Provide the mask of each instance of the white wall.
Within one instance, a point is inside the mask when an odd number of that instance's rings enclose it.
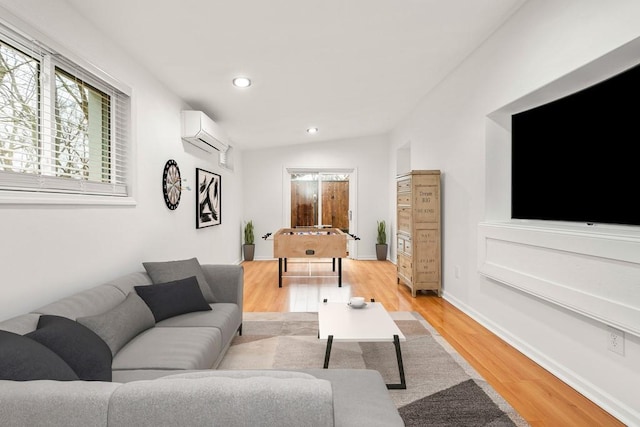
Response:
[[[640,36],[640,3],[632,0],[611,2],[577,0],[565,1],[538,0],[527,2],[513,17],[421,102],[413,112],[391,135],[392,168],[396,163],[395,150],[411,142],[411,169],[441,169],[443,173],[443,265],[445,297],[548,369],[630,425],[640,425],[640,395],[636,392],[640,379],[640,338],[626,333],[625,355],[621,356],[607,350],[607,326],[601,322],[482,276],[478,272],[478,224],[482,221],[500,219],[508,205],[508,157],[503,151],[505,146],[492,138],[501,132],[487,115],[597,58]],[[556,263],[552,277],[562,276],[567,264]],[[460,279],[452,273],[457,266],[461,271]],[[607,277],[607,264],[602,262],[603,276]],[[550,250],[542,249],[547,260],[551,254]],[[553,240],[563,239],[559,234]],[[588,244],[597,244],[594,238]]]
[[[299,145],[260,150],[247,151],[243,153],[244,185],[243,189],[244,221],[253,220],[256,234],[256,259],[273,259],[273,241],[260,239],[263,235],[291,225],[284,222],[286,215],[284,203],[286,198],[283,189],[283,181],[286,177],[286,168],[340,168],[357,170],[357,229],[352,232],[362,239],[357,242],[359,259],[375,259],[375,248],[378,219],[390,222],[388,206],[389,190],[388,136],[373,136],[354,139],[317,143],[304,143]],[[388,239],[392,238],[388,230]]]
[[[135,190],[137,205],[131,208],[23,206],[0,205],[0,260],[3,277],[0,283],[0,320],[125,273],[141,269],[141,261],[197,257],[204,262],[230,263],[239,260],[242,220],[253,219],[256,226],[257,258],[272,258],[272,242],[261,241],[260,236],[283,226],[283,171],[285,167],[358,168],[360,258],[374,257],[375,221],[387,218],[390,238],[395,230],[393,179],[398,163],[395,148],[410,146],[411,169],[440,169],[443,173],[443,268],[445,297],[622,419],[629,425],[640,425],[640,399],[635,386],[639,383],[640,341],[627,334],[625,357],[606,351],[606,325],[478,275],[478,223],[499,216],[505,205],[504,194],[487,192],[487,185],[500,185],[505,174],[499,165],[504,156],[490,136],[496,132],[486,115],[639,36],[640,4],[634,0],[601,1],[597,0],[531,0],[460,67],[429,94],[391,135],[391,148],[384,136],[245,152],[236,151],[234,173],[221,170],[213,160],[184,147],[179,137],[179,112],[185,105],[147,72],[62,3],[27,0],[0,0],[1,4],[74,53],[82,56],[133,88],[137,183]],[[223,225],[195,231],[195,192],[185,192],[179,209],[172,213],[165,208],[160,189],[162,167],[168,158],[175,158],[192,189],[196,166],[222,174]],[[454,278],[454,267],[460,267],[461,277]],[[487,164],[498,165],[499,171],[488,170]]]
[[[235,152],[235,172],[230,172],[217,166],[217,156],[209,155],[182,142],[180,136],[180,112],[186,105],[120,49],[113,45],[64,3],[23,0],[1,0],[0,5],[11,12],[2,11],[1,17],[16,23],[16,15],[72,54],[83,58],[132,88],[134,161],[136,205],[131,207],[100,207],[0,204],[0,258],[2,277],[0,284],[0,320],[20,314],[82,289],[92,287],[117,276],[142,269],[141,262],[180,259],[196,257],[203,263],[237,263],[240,258],[240,220],[242,209],[242,180],[241,153]],[[222,225],[195,230],[195,171],[196,167],[222,174]],[[179,207],[173,212],[165,207],[161,189],[161,181],[164,164],[169,159],[175,159],[191,191],[183,191]]]

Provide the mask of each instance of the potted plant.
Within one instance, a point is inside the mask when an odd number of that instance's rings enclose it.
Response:
[[[254,257],[255,248],[254,239],[254,227],[252,221],[248,221],[245,225],[244,230],[244,234],[243,255],[245,261],[253,261]]]
[[[382,261],[387,259],[387,253],[388,249],[386,233],[386,224],[384,220],[377,222],[377,236],[376,251],[377,259]]]

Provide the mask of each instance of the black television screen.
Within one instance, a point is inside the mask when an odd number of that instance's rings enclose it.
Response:
[[[640,124],[640,64],[624,72],[583,90],[544,105],[512,115],[512,171],[511,202],[512,218],[597,223],[640,225]]]

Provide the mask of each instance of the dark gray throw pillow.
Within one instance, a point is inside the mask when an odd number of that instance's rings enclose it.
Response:
[[[155,322],[153,314],[143,300],[134,292],[130,292],[124,301],[120,304],[107,312],[98,315],[76,318],[77,322],[86,326],[100,336],[108,344],[113,356],[133,338],[142,332],[154,326]]]
[[[143,266],[154,284],[159,284],[187,278],[194,276],[196,277],[202,293],[206,301],[210,303],[218,302],[218,298],[214,294],[205,277],[204,272],[197,258],[190,258],[192,259],[162,262],[143,262]]]
[[[24,335],[42,344],[57,354],[72,368],[81,380],[112,381],[112,357],[111,350],[102,338],[85,326],[65,317],[50,315],[40,315],[37,329]]]
[[[28,337],[6,331],[0,330],[0,380],[26,381],[35,380],[47,380],[70,381],[79,379],[71,367],[59,356],[50,349]]]
[[[149,307],[153,314],[156,322],[178,315],[192,312],[212,310],[201,291],[195,276],[187,278],[165,283],[134,287],[136,291]]]

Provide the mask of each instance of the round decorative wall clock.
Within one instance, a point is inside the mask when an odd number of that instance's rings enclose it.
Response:
[[[167,161],[164,168],[162,181],[163,193],[166,205],[170,210],[174,210],[177,208],[180,201],[181,193],[181,178],[180,171],[176,162],[177,161],[171,159]]]

